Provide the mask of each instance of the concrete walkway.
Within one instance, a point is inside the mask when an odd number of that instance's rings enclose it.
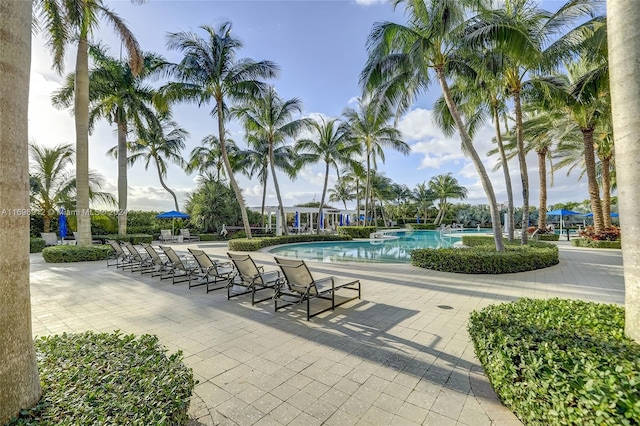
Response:
[[[363,298],[306,322],[302,310],[284,310],[274,314],[272,301],[251,306],[250,297],[244,296],[227,301],[224,289],[206,294],[203,288],[188,289],[187,285],[106,267],[104,262],[45,264],[40,254],[32,254],[31,281],[34,336],[91,330],[100,332],[155,333],[171,352],[181,349],[198,382],[190,409],[195,424],[284,425],[515,425],[522,424],[496,398],[476,358],[467,331],[469,313],[490,304],[508,302],[522,297],[543,298],[559,297],[623,304],[624,296],[621,251],[573,248],[559,241],[561,264],[539,271],[502,275],[463,275],[434,272],[403,264],[350,264],[308,263],[314,272],[362,279]],[[190,247],[202,248],[214,258],[226,259],[226,243],[173,244],[181,252]],[[264,253],[254,253],[255,260],[269,269],[275,269],[271,255]]]

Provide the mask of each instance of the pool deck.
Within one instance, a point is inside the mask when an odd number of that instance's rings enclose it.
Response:
[[[403,264],[309,263],[312,272],[362,280],[362,298],[306,322],[302,310],[287,309],[274,313],[272,300],[251,306],[250,297],[242,296],[228,301],[224,289],[205,294],[205,288],[187,289],[187,283],[172,285],[171,281],[109,268],[102,262],[46,264],[40,254],[31,254],[31,281],[33,336],[92,330],[98,332],[153,333],[172,351],[183,350],[186,364],[193,368],[197,383],[190,410],[193,425],[467,425],[520,425],[520,421],[497,400],[474,353],[467,330],[469,312],[492,304],[512,301],[522,297],[541,298],[561,297],[619,304],[625,303],[621,251],[577,248],[560,241],[560,265],[538,271],[501,275],[466,275],[435,272]],[[186,251],[188,247],[203,249],[214,258],[226,259],[226,243],[206,242],[172,245],[176,251]],[[271,254],[251,253],[259,265],[276,269]]]

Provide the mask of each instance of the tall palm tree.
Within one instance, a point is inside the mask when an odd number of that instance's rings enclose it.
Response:
[[[409,23],[405,25],[388,22],[379,23],[375,25],[368,39],[368,51],[369,57],[361,76],[361,81],[367,89],[376,91],[375,98],[393,103],[400,114],[408,109],[419,93],[428,89],[431,79],[429,69],[434,69],[445,100],[461,139],[464,150],[471,158],[490,204],[496,250],[503,251],[502,229],[494,190],[484,165],[478,153],[449,88],[448,71],[456,65],[464,66],[464,61],[457,61],[454,54],[462,38],[467,11],[459,0],[428,0],[421,2],[393,0],[394,7],[404,3]]]
[[[428,209],[433,206],[433,201],[437,198],[433,191],[429,188],[425,182],[416,185],[416,186],[412,192],[412,198],[416,205],[416,209],[418,214],[423,213],[423,217],[426,222],[428,215]]]
[[[634,232],[640,228],[640,212],[637,207],[637,201],[640,196],[640,169],[637,165],[637,160],[640,156],[640,147],[637,142],[637,136],[640,132],[640,81],[636,78],[640,73],[640,41],[637,37],[637,29],[640,24],[640,9],[631,3],[607,1],[609,61],[610,65],[610,80],[613,123],[613,132],[615,136],[617,176],[622,233],[630,237],[622,239],[622,248],[624,260],[625,290],[625,333],[636,342],[640,342],[640,260],[640,241],[634,237]]]
[[[438,201],[438,214],[434,222],[437,225],[441,224],[447,211],[448,203],[448,199],[465,199],[469,190],[459,184],[456,178],[454,178],[449,172],[447,174],[439,175],[432,177],[428,183],[429,190],[433,193]]]
[[[407,156],[410,152],[410,146],[400,139],[401,133],[394,127],[388,124],[393,115],[391,109],[377,104],[368,99],[358,99],[358,109],[348,108],[342,113],[348,123],[353,137],[363,145],[366,164],[366,171],[367,175],[365,195],[365,221],[368,216],[369,206],[374,207],[371,202],[371,187],[370,183],[372,167],[377,169],[377,157],[384,163],[385,159],[384,148],[391,148]]]
[[[74,110],[76,137],[76,179],[78,183],[77,193],[78,229],[80,245],[91,245],[91,226],[89,210],[89,146],[88,142],[89,126],[89,72],[88,55],[89,37],[96,32],[100,19],[104,19],[113,25],[129,56],[130,68],[134,74],[138,74],[144,67],[142,54],[137,41],[122,19],[104,4],[104,0],[41,0],[36,2],[44,28],[48,36],[48,45],[53,52],[53,67],[61,74],[66,50],[69,45],[77,42],[74,96]],[[134,1],[141,4],[141,0]]]
[[[347,184],[354,188],[355,193],[357,218],[358,223],[360,223],[360,218],[362,190],[362,185],[366,180],[366,173],[364,168],[361,163],[358,168],[354,169],[347,169],[341,177]]]
[[[94,64],[89,73],[89,131],[91,132],[97,120],[103,118],[117,127],[118,165],[118,232],[122,235],[126,234],[127,222],[127,135],[129,131],[129,123],[136,122],[139,127],[143,118],[148,122],[153,122],[155,117],[152,107],[152,103],[155,92],[153,88],[144,82],[164,59],[149,52],[143,55],[144,69],[138,74],[133,73],[130,66],[127,62],[109,56],[105,48],[99,45],[89,47],[89,52]],[[54,106],[61,108],[68,108],[73,105],[75,85],[75,73],[71,73],[67,76],[65,85],[53,94],[52,99]]]
[[[248,58],[236,59],[237,52],[243,45],[239,39],[231,36],[231,22],[225,22],[217,28],[206,26],[199,27],[205,32],[205,39],[192,32],[169,33],[167,44],[169,49],[180,51],[185,56],[178,64],[168,64],[166,71],[176,80],[164,86],[163,91],[169,101],[190,101],[199,105],[213,103],[212,114],[217,117],[218,137],[228,178],[240,206],[246,235],[251,239],[251,229],[241,190],[236,181],[227,151],[225,127],[230,102],[243,102],[261,95],[269,88],[261,79],[274,78],[279,68],[271,61],[254,61]]]
[[[139,127],[136,129],[137,139],[129,144],[129,150],[131,154],[128,158],[129,164],[132,165],[139,161],[143,162],[146,171],[152,162],[155,164],[160,184],[173,198],[176,212],[180,210],[176,194],[169,188],[165,182],[167,175],[167,170],[168,162],[175,164],[184,169],[187,165],[182,156],[181,152],[185,147],[185,141],[189,134],[186,130],[180,127],[176,122],[171,120],[169,115],[165,115],[159,119],[161,126],[153,125]],[[117,146],[109,151],[109,155],[118,156]]]
[[[232,109],[234,116],[238,117],[243,121],[247,134],[251,134],[258,139],[264,141],[268,147],[267,157],[270,168],[281,216],[282,223],[286,224],[286,215],[277,178],[274,150],[285,143],[287,139],[296,137],[301,131],[310,125],[310,121],[306,119],[292,119],[293,115],[302,113],[302,103],[300,99],[294,98],[284,101],[271,85],[261,96],[247,100],[243,106]],[[283,228],[285,235],[289,232],[285,225]]]
[[[352,168],[357,168],[361,166],[352,157],[361,152],[361,146],[351,137],[348,126],[337,119],[326,120],[321,116],[319,121],[312,121],[311,126],[315,131],[317,140],[303,139],[296,142],[295,149],[299,156],[299,165],[314,164],[321,162],[325,162],[325,175],[322,195],[319,206],[317,229],[317,233],[320,233],[320,222],[325,201],[328,183],[329,173],[332,167],[339,173],[338,166],[348,166]]]
[[[211,181],[220,182],[226,174],[224,170],[224,162],[222,156],[222,152],[218,138],[214,135],[206,135],[201,142],[201,146],[192,149],[185,170],[189,174],[196,172],[207,181]],[[227,137],[226,140],[228,154],[234,171],[240,171],[236,165],[239,149],[233,140]]]
[[[334,186],[328,190],[330,202],[342,202],[346,211],[347,208],[347,201],[354,200],[355,196],[353,189],[344,178],[344,175],[340,179],[339,178]]]
[[[0,318],[0,388],[0,424],[5,424],[21,410],[36,404],[41,395],[41,390],[32,333],[29,264],[29,217],[27,213],[29,202],[28,147],[28,117],[29,75],[31,51],[32,2],[19,0],[2,2],[0,20],[3,35],[0,39],[0,86],[3,94],[0,98],[0,155],[4,164],[0,169],[0,204],[5,208],[24,211],[24,215],[0,214],[0,292],[2,296],[2,314]]]

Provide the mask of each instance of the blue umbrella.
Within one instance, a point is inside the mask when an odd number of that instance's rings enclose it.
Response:
[[[420,215],[418,214],[416,219],[416,223],[418,223],[419,225],[420,221]]]
[[[562,234],[562,229],[563,217],[565,216],[578,215],[582,215],[582,213],[563,209],[558,209],[560,210],[555,210],[545,213],[549,216],[560,216],[560,231]]]
[[[349,226],[350,224],[350,215],[346,215],[346,225]]]
[[[343,214],[340,214],[339,219],[339,226],[343,226]]]
[[[619,217],[619,214],[614,212],[611,212],[610,215],[610,217],[615,218],[615,217]],[[593,217],[593,212],[583,215],[586,217]]]
[[[172,235],[174,235],[175,234],[174,229],[174,221],[176,218],[183,219],[187,219],[191,217],[187,214],[176,211],[169,211],[157,215],[156,217],[160,219],[167,219],[171,218],[172,220]]]
[[[324,217],[323,212],[321,212],[320,217],[320,229],[324,229]]]
[[[61,239],[62,241],[67,235],[67,231],[66,216],[64,208],[60,207],[59,218],[59,231]]]
[[[299,228],[299,213],[300,212],[296,211],[294,217],[294,228]]]

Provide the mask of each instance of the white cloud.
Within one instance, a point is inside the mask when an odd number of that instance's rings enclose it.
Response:
[[[386,0],[355,0],[356,4],[362,5],[364,6],[368,6],[376,4],[381,4],[386,2]]]

